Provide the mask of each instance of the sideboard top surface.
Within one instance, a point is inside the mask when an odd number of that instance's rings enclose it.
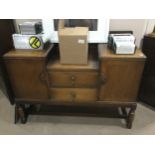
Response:
[[[22,50],[24,49],[18,50],[12,50],[5,54],[4,57],[5,58],[46,58],[46,57],[49,53],[53,47],[53,44],[50,45],[44,49],[42,50]]]
[[[134,59],[138,59],[145,60],[146,57],[140,49],[136,49],[135,54],[115,54],[112,50],[107,47],[107,44],[99,44],[98,47],[99,57],[100,59],[104,59],[108,58],[108,59],[110,58],[111,59],[115,58],[113,59],[131,59],[129,60]]]

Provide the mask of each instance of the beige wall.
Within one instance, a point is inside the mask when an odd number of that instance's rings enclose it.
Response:
[[[136,45],[139,46],[141,42],[141,40],[145,32],[147,23],[147,20],[139,19],[113,19],[111,20],[110,21],[110,30],[132,30],[136,38]]]
[[[139,47],[141,45],[141,41],[144,35],[144,34],[152,32],[153,28],[155,24],[155,19],[111,19],[110,22],[110,30],[132,30],[136,38],[136,45]],[[23,19],[18,19],[16,20],[15,21],[16,25],[22,22],[27,21],[27,20],[26,19],[22,20]],[[17,31],[18,33],[18,26],[16,26]],[[32,19],[28,20],[28,21],[32,21],[33,20]],[[38,21],[38,19],[34,20],[33,21]]]
[[[141,41],[144,35],[144,34],[151,33],[153,29],[155,22],[155,20],[143,19],[111,19],[110,22],[110,30],[132,30],[136,38],[136,45],[139,46],[141,45]]]
[[[152,32],[155,26],[155,19],[149,19],[148,21],[147,28],[145,33],[147,34]]]

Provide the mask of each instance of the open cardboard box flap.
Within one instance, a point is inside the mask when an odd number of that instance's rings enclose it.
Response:
[[[65,20],[63,19],[59,19],[58,26],[58,32],[62,34],[73,35],[79,35],[77,34],[82,35],[88,35],[89,28],[87,27],[65,27]]]

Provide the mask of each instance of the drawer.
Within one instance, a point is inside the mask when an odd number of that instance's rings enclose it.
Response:
[[[97,99],[97,89],[93,88],[51,88],[50,90],[51,100],[56,101],[67,101],[71,102],[75,101],[79,102],[81,101],[85,102],[90,101],[96,101]]]
[[[55,72],[49,72],[49,79],[50,87],[56,87],[60,86],[69,87],[96,87],[98,80],[98,74],[97,70],[95,73],[95,71],[91,72],[59,72],[53,71]]]

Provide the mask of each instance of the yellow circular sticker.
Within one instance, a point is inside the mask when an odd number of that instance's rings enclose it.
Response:
[[[38,49],[41,45],[41,42],[39,38],[35,36],[31,36],[33,37],[30,37],[29,41],[29,45],[34,49]]]

